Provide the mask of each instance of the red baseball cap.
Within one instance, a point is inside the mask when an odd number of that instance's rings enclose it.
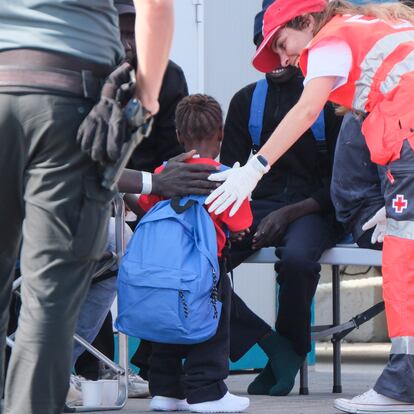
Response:
[[[258,48],[252,62],[254,67],[261,72],[268,73],[281,66],[280,56],[271,49],[271,44],[274,37],[278,30],[291,20],[299,16],[310,13],[323,11],[327,4],[327,0],[277,0],[269,6],[265,13],[263,21],[263,35],[264,39]]]

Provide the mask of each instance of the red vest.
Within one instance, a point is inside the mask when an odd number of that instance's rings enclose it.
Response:
[[[344,15],[335,17],[322,28],[301,55],[300,66],[305,76],[307,72],[308,51],[321,41],[331,37],[343,40],[350,46],[353,60],[348,82],[331,93],[329,99],[333,102],[355,110],[370,113],[363,125],[363,131],[374,162],[385,164],[394,159],[399,159],[403,139],[408,139],[414,145],[414,25],[407,21],[399,20],[394,23],[387,22],[371,17]]]

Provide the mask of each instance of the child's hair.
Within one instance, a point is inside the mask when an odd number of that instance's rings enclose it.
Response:
[[[404,19],[414,23],[414,9],[403,3],[388,2],[382,3],[353,4],[344,0],[333,0],[328,2],[326,9],[320,12],[310,14],[315,18],[316,24],[314,35],[329,21],[336,15],[348,14],[353,15],[363,15],[377,18],[388,21],[394,21],[397,19]],[[286,26],[297,30],[300,30],[306,27],[308,23],[308,14],[306,15],[298,16],[286,24]]]
[[[177,106],[175,116],[176,129],[182,139],[194,142],[212,138],[219,131],[223,128],[223,114],[220,105],[215,99],[210,96],[202,94],[193,94],[182,99]]]

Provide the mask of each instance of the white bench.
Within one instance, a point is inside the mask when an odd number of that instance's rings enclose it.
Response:
[[[381,266],[382,252],[377,250],[359,248],[354,244],[341,244],[327,250],[323,253],[319,261],[319,264],[330,265],[332,269],[332,324],[324,326],[312,326],[312,339],[315,340],[325,337],[330,337],[333,344],[333,393],[342,393],[341,374],[341,339],[351,330],[370,319],[383,310],[383,302],[370,309],[370,315],[358,315],[350,321],[341,325],[340,318],[340,277],[339,266],[344,265]],[[278,260],[275,254],[275,248],[264,248],[250,256],[244,263],[273,263]],[[308,395],[307,363],[305,363],[301,370],[300,383],[300,394]]]

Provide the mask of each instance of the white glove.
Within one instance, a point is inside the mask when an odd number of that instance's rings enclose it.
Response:
[[[257,156],[253,156],[242,168],[238,162],[234,164],[233,168],[220,173],[211,174],[208,179],[212,181],[225,181],[222,185],[212,192],[206,200],[205,204],[211,204],[208,210],[210,213],[213,212],[218,215],[225,211],[228,207],[234,203],[228,216],[233,216],[238,210],[243,202],[254,189],[261,178],[270,168],[269,166],[264,166],[261,162],[257,160]]]
[[[386,212],[385,206],[378,210],[376,214],[362,226],[362,230],[366,231],[367,230],[375,226],[371,239],[372,244],[378,243],[382,243],[384,241],[384,237],[386,233]]]

